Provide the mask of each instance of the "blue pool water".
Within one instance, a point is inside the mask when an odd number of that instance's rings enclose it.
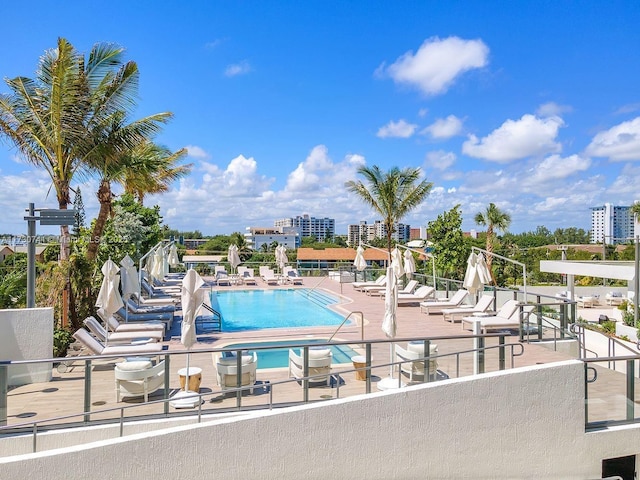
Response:
[[[222,314],[222,332],[229,332],[270,328],[285,328],[339,325],[345,318],[325,307],[339,302],[339,298],[326,292],[312,291],[308,289],[275,289],[271,290],[240,290],[218,291],[211,292],[211,306]]]
[[[256,350],[258,361],[258,369],[288,367],[288,348],[274,348],[266,350]],[[263,347],[268,347],[272,346],[277,347],[281,345],[294,343],[299,344],[312,345],[317,343],[326,342],[326,340],[312,339],[300,340],[277,341],[263,342],[240,343],[224,346],[228,348],[246,349],[252,351],[251,349],[258,346]],[[350,363],[353,356],[359,355],[356,351],[345,345],[332,345],[330,348],[333,354],[332,363]]]

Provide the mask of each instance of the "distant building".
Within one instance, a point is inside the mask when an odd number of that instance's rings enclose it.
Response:
[[[626,243],[635,236],[634,215],[630,206],[616,206],[606,202],[603,206],[591,207],[591,226],[590,239],[591,243],[602,243],[611,244]]]
[[[264,244],[270,246],[275,242],[289,249],[297,249],[301,243],[301,237],[297,228],[291,227],[247,227],[247,231],[244,235],[247,246],[254,250],[261,250]]]
[[[348,225],[347,240],[347,244],[351,246],[356,246],[362,243],[366,243],[376,239],[382,239],[386,238],[386,229],[384,223],[377,219],[373,224],[369,224],[365,221],[362,221],[358,224],[354,224]],[[409,225],[397,223],[392,234],[392,239],[399,243],[405,243],[411,239],[411,229]]]
[[[335,235],[335,219],[324,217],[326,218],[318,218],[305,215],[281,219],[274,221],[274,227],[293,228],[297,228],[301,237],[314,237],[320,242],[333,239]]]

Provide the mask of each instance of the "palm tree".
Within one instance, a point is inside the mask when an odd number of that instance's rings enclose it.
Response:
[[[56,49],[48,50],[40,59],[35,78],[19,77],[5,80],[11,93],[0,95],[0,132],[14,144],[27,161],[46,170],[51,178],[60,209],[67,209],[70,200],[70,186],[74,173],[85,168],[85,159],[94,154],[100,137],[95,132],[103,131],[103,125],[116,111],[125,111],[133,106],[133,97],[137,89],[138,68],[134,62],[122,63],[123,48],[108,44],[95,44],[86,60],[65,38],[59,38]],[[69,230],[67,226],[61,226],[61,259],[67,259],[69,254]]]
[[[491,269],[493,257],[491,254],[494,250],[496,230],[504,232],[507,229],[511,222],[511,216],[507,213],[500,210],[494,203],[490,203],[485,212],[478,212],[474,218],[476,224],[483,226],[487,226],[486,239],[486,249],[488,253],[486,261],[487,266],[495,284],[495,280],[492,269]]]
[[[401,170],[395,167],[385,173],[377,166],[368,167],[363,166],[358,169],[358,173],[364,177],[366,182],[358,181],[348,181],[345,185],[348,191],[356,194],[368,205],[381,215],[386,231],[387,250],[391,253],[392,235],[396,224],[407,214],[421,204],[431,190],[433,183],[424,180],[417,184],[422,172],[420,168],[406,168]]]

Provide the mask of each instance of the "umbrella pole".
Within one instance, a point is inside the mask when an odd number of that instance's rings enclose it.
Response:
[[[394,368],[394,364],[393,366],[394,358],[394,346],[393,342],[390,342],[389,347],[390,345],[390,368],[389,375],[393,380]]]
[[[186,365],[185,385],[185,394],[189,392],[189,376],[190,358],[190,354],[188,349]]]

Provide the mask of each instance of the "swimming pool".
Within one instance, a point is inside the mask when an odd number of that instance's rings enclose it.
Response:
[[[308,289],[273,289],[271,290],[235,290],[215,291],[211,292],[211,306],[222,314],[221,332],[228,332],[272,328],[285,328],[340,325],[344,318],[326,307],[339,302],[339,297],[326,292]]]
[[[258,361],[257,369],[278,368],[287,367],[289,362],[288,358],[288,348],[274,348],[266,350],[256,350]],[[227,345],[223,348],[243,349],[250,350],[256,347],[275,347],[292,343],[304,345],[313,345],[319,343],[325,343],[327,339],[309,339],[299,340],[278,341],[239,343]],[[351,363],[351,357],[359,355],[356,351],[346,345],[331,345],[330,348],[332,352],[332,363]]]

